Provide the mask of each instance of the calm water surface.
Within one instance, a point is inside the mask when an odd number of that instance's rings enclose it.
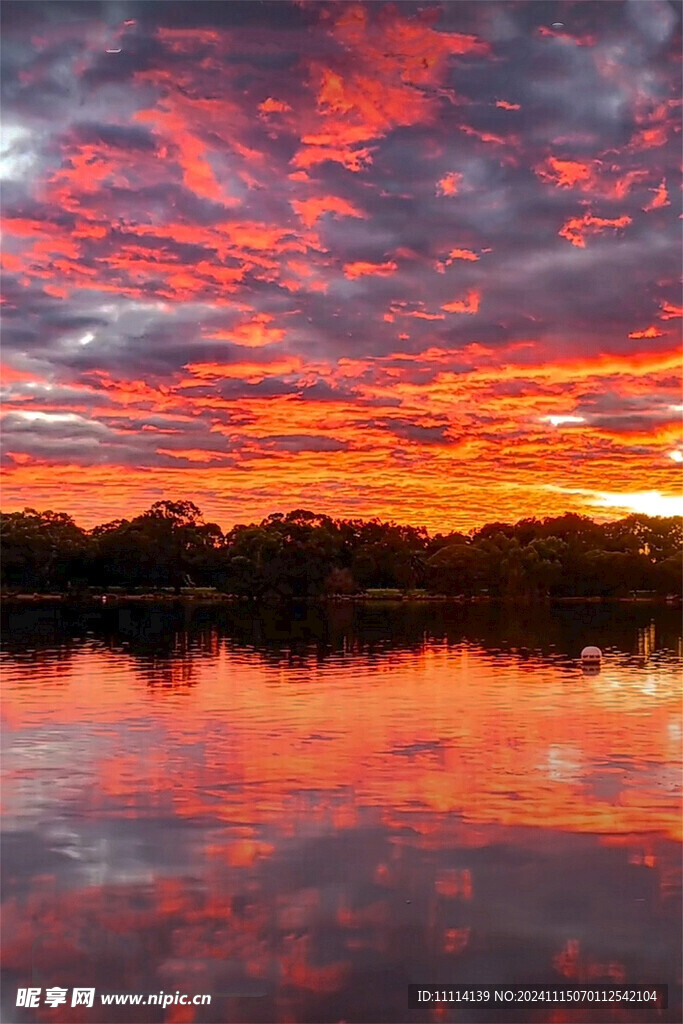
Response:
[[[247,610],[137,606],[92,612],[49,608],[5,609],[2,634],[4,683],[3,1022],[259,1022],[548,1021],[680,1021],[681,646],[679,610],[641,606],[581,606],[515,614],[490,608],[395,607],[304,609],[253,614]],[[670,985],[668,1013],[635,1006],[564,1008],[418,1010],[407,1009],[407,983],[549,984],[608,981]],[[210,993],[212,1007],[15,1009],[17,986],[95,986],[99,993]],[[576,656],[591,641],[607,652],[599,675],[583,675]]]

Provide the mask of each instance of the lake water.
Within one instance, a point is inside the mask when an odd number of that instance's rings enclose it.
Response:
[[[680,610],[646,606],[566,606],[553,610],[401,606],[310,608],[254,613],[242,605],[223,609],[135,606],[79,612],[55,608],[4,609],[2,634],[4,691],[3,1022],[259,1022],[548,1021],[680,1021],[681,642]],[[668,983],[669,1011],[634,1004],[584,1007],[448,1007],[408,1010],[408,983],[515,984]],[[96,987],[95,1006],[16,1008],[17,987]],[[212,994],[211,1007],[98,1007],[100,993],[160,993]],[[584,675],[576,659],[586,643],[598,643],[606,654],[599,675]]]

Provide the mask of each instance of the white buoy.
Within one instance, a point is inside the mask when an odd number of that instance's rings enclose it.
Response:
[[[581,653],[581,663],[588,666],[593,666],[600,665],[602,660],[602,653],[599,647],[593,646],[586,646]]]

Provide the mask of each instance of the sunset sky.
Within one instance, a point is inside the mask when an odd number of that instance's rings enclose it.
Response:
[[[31,507],[68,511],[83,526],[136,514],[162,498],[189,498],[223,528],[301,506],[336,516],[379,516],[439,529],[577,511],[600,518],[681,512],[680,154],[681,97],[680,6],[663,0],[618,2],[297,3],[6,2],[3,6],[2,102],[3,511]]]

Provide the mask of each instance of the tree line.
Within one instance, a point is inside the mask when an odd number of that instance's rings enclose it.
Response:
[[[0,514],[0,572],[4,590],[47,592],[77,591],[89,587],[180,591],[184,586],[204,587],[257,600],[311,598],[386,589],[465,597],[481,595],[508,600],[541,600],[554,597],[625,596],[638,590],[680,595],[682,587],[683,518],[634,515],[604,525],[574,513],[545,519],[526,518],[514,524],[493,522],[467,535],[457,532],[429,534],[425,528],[372,519],[337,519],[302,509],[271,515],[258,524],[236,525],[225,534],[216,523],[205,522],[202,512],[190,501],[160,501],[141,514],[83,530],[65,513],[33,510]]]

